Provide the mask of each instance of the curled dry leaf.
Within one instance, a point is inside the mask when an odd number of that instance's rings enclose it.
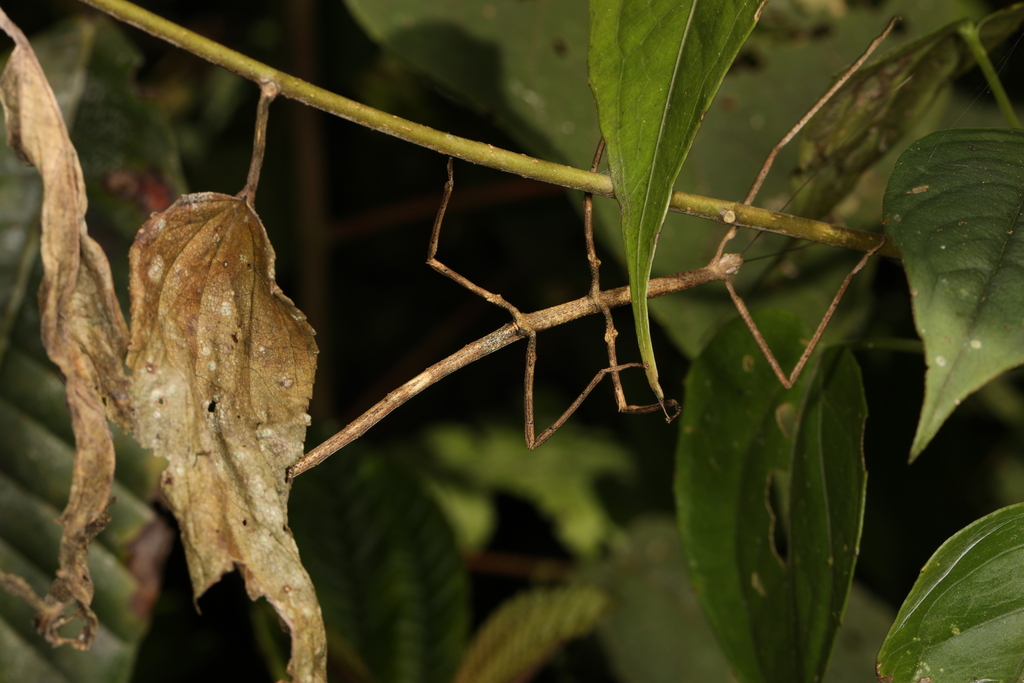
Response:
[[[312,330],[302,314],[274,283],[274,254],[260,220],[245,199],[214,193],[185,195],[163,213],[155,214],[142,228],[131,250],[132,337],[128,363],[134,374],[133,399],[137,410],[136,437],[170,462],[161,479],[163,493],[179,522],[196,597],[237,566],[252,600],[264,595],[274,606],[292,635],[292,658],[288,671],[299,681],[325,681],[325,634],[314,588],[299,559],[298,550],[287,525],[288,467],[301,458],[315,367],[316,349]]]
[[[0,79],[0,98],[3,104],[9,144],[21,158],[38,168],[45,188],[41,216],[41,253],[45,272],[40,290],[41,334],[47,353],[65,377],[67,399],[76,441],[76,455],[68,504],[58,521],[64,528],[59,550],[59,567],[49,594],[41,599],[24,580],[0,573],[0,585],[29,601],[37,609],[36,628],[54,645],[69,644],[81,650],[90,647],[97,628],[97,618],[90,608],[94,590],[88,567],[88,545],[106,523],[115,459],[107,417],[129,428],[129,382],[123,367],[127,329],[113,290],[108,262],[100,247],[87,235],[85,216],[87,204],[81,168],[54,95],[25,36],[0,9],[0,26],[17,44]],[[85,623],[76,636],[64,637],[57,631],[77,616]]]

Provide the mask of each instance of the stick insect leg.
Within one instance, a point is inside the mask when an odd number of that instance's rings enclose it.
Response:
[[[785,375],[752,318],[744,302],[735,290],[730,277],[725,280],[728,291],[738,311],[779,380],[788,390],[795,383],[814,350],[853,278],[885,242],[884,238],[879,244],[867,252],[844,280],[803,354],[789,376]],[[748,206],[752,204],[780,150],[794,138],[811,119],[866,61],[883,40],[888,36],[899,19],[894,17],[880,36],[873,41],[864,52],[776,145],[772,148],[753,183],[743,203]],[[732,225],[716,251],[715,262],[721,259],[726,244],[737,235],[737,225]]]
[[[454,281],[488,301],[509,311],[515,323],[527,338],[526,368],[524,379],[525,396],[524,401],[524,435],[527,446],[532,450],[547,440],[567,421],[606,374],[614,374],[629,367],[643,367],[638,363],[620,365],[615,364],[598,372],[585,389],[561,416],[537,437],[535,433],[534,404],[534,381],[537,356],[537,334],[520,310],[500,296],[482,288],[448,267],[436,258],[441,226],[454,187],[453,172],[453,160],[449,158],[447,166],[448,178],[433,229],[428,251],[427,264],[436,271]],[[592,292],[600,293],[599,285],[592,285]],[[603,306],[607,319],[611,317],[607,306]],[[591,247],[589,254],[599,264]],[[647,412],[640,406],[635,412]],[[638,407],[626,406],[628,413],[630,408]],[[589,242],[592,248],[592,234]],[[658,404],[651,409],[659,409]]]
[[[600,295],[601,291],[599,269],[602,262],[597,258],[593,228],[593,194],[585,193],[583,206],[585,237],[588,261],[591,275],[590,298],[601,311],[605,320],[605,331],[604,340],[607,346],[608,360],[608,367],[596,376],[589,387],[585,391],[583,396],[590,392],[602,378],[604,373],[611,374],[618,412],[630,414],[641,414],[654,412],[663,408],[657,403],[643,406],[631,405],[626,401],[619,373],[621,368],[644,367],[638,363],[620,365],[617,360],[616,341],[618,334],[609,307],[601,302]],[[605,142],[603,138],[599,142],[590,171],[596,172],[605,147]],[[671,419],[678,415],[679,410],[678,403],[673,400],[667,400],[666,405],[674,410],[675,414],[671,415]]]
[[[447,163],[448,180],[445,185],[441,204],[434,222],[431,239],[428,251],[427,264],[437,272],[454,281],[490,302],[505,309],[510,312],[516,324],[525,325],[525,318],[518,309],[499,295],[490,292],[477,285],[436,259],[442,222],[454,187],[453,172],[453,161],[450,156]]]

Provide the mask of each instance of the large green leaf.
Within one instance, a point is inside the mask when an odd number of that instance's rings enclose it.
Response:
[[[74,457],[74,437],[67,412],[63,384],[41,349],[35,291],[40,277],[33,270],[38,251],[33,233],[38,230],[41,188],[36,169],[24,166],[6,145],[0,146],[0,300],[4,316],[0,335],[0,431],[0,507],[0,569],[23,576],[39,594],[45,594],[56,570],[61,528],[54,522],[67,500]],[[0,681],[43,681],[107,682],[128,680],[138,645],[147,628],[172,533],[148,505],[162,464],[125,437],[117,437],[117,477],[112,488],[117,499],[110,509],[113,520],[90,548],[90,569],[96,589],[93,605],[102,625],[91,650],[83,652],[65,648],[54,649],[34,631],[32,609],[0,591]],[[82,94],[97,80],[104,87],[127,95],[133,88],[123,73],[118,78],[94,69],[98,41],[113,37],[113,28],[81,19],[58,27],[32,42],[69,124],[73,124],[88,106]],[[111,48],[120,59],[135,60],[138,54],[123,41]]]
[[[350,447],[318,468],[315,474],[297,479],[291,498],[289,518],[306,567],[317,588],[327,630],[330,657],[357,680],[365,680],[366,672],[378,683],[449,683],[461,656],[468,625],[468,582],[450,529],[434,502],[421,490],[418,481],[355,446]]]
[[[673,187],[696,133],[737,53],[757,21],[762,0],[595,0],[591,2],[589,68],[612,179],[621,212],[621,222],[638,341],[648,380],[659,401],[663,398],[650,334],[647,293],[656,244],[666,215]]]
[[[676,494],[680,528],[688,557],[692,581],[731,664],[742,681],[814,681],[824,675],[847,597],[859,543],[866,479],[860,446],[866,411],[858,366],[848,351],[832,348],[821,354],[792,390],[783,390],[741,320],[733,322],[721,331],[693,365],[687,381],[677,460]],[[755,318],[784,368],[790,366],[800,354],[806,333],[792,315],[768,311]]]
[[[1019,681],[1024,675],[1024,583],[1021,566],[1024,561],[1024,503],[997,511],[971,524],[946,541],[928,561],[902,607],[878,655],[878,678],[885,683],[915,683],[926,680],[936,683],[959,681]]]
[[[1024,348],[1020,343],[1020,311],[1024,309],[1024,248],[1021,207],[1024,202],[1024,132],[998,129],[961,129],[937,132],[916,142],[901,155],[885,195],[884,218],[889,234],[903,252],[917,329],[924,342],[927,369],[924,405],[911,453],[913,459],[924,449],[956,406],[966,397],[995,376],[1024,362]]]

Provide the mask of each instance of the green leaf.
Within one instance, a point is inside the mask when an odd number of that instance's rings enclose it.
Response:
[[[0,570],[23,576],[40,595],[46,593],[57,565],[60,528],[54,521],[67,501],[74,456],[74,438],[67,410],[63,384],[41,348],[35,291],[40,277],[32,269],[39,256],[32,232],[38,230],[41,187],[36,170],[19,163],[7,145],[0,145],[0,308],[4,317],[0,334],[0,428],[0,560]],[[109,509],[113,519],[90,549],[90,569],[96,590],[93,605],[102,626],[90,651],[51,647],[33,628],[33,612],[26,604],[0,592],[0,681],[127,682],[139,643],[148,628],[150,612],[158,594],[163,565],[173,534],[148,505],[163,464],[123,435],[117,435],[117,479],[112,487],[117,500]],[[80,20],[64,24],[31,41],[69,123],[84,111],[83,92],[94,75],[92,63],[98,33],[95,22]]]
[[[904,18],[908,33],[890,37],[886,44],[898,44],[971,13],[962,1],[891,0],[878,8],[852,2],[841,17],[823,16],[808,18],[783,12],[784,5],[768,4],[759,25],[742,50],[744,58],[726,77],[685,162],[675,189],[741,201],[771,148],[825,91],[835,72],[856,59],[896,13]],[[807,325],[817,325],[844,277],[856,262],[856,256],[830,248],[813,246],[779,255],[794,246],[793,241],[780,235],[757,233],[757,241],[747,248],[754,231],[746,231],[730,244],[730,251],[743,252],[747,261],[732,281],[752,308],[760,306],[794,311]],[[650,301],[652,314],[683,353],[695,358],[718,329],[735,315],[735,309],[723,286],[710,285]],[[660,276],[708,264],[724,232],[723,226],[671,211],[661,234],[652,275]],[[894,153],[863,175],[860,183],[831,213],[837,220],[852,227],[876,229],[885,180],[898,154]],[[865,273],[856,278],[827,331],[825,339],[838,339],[862,326],[870,312],[870,263]],[[796,163],[796,144],[783,148],[756,201],[757,205],[788,212],[792,194],[787,173]],[[606,247],[621,239],[611,201],[596,198],[595,211]],[[937,128],[942,102],[922,123],[917,137]]]
[[[999,374],[1024,362],[1024,348],[1020,343],[1020,311],[1024,309],[1024,284],[1020,276],[1024,261],[1021,205],[1024,201],[1024,132],[998,129],[962,129],[937,132],[913,143],[901,156],[889,182],[882,213],[889,234],[902,251],[913,302],[915,324],[925,346],[927,368],[924,404],[911,452],[912,459],[921,453],[953,410],[967,396]]]
[[[687,551],[692,581],[729,660],[742,681],[813,681],[824,675],[847,597],[859,543],[866,478],[860,444],[866,412],[859,370],[849,351],[832,348],[819,355],[792,390],[783,390],[742,322],[737,320],[722,330],[695,363],[688,376],[677,459],[676,497],[680,528]],[[807,334],[792,315],[768,311],[754,317],[783,367],[791,367],[802,350]]]
[[[789,212],[815,218],[824,215],[851,191],[863,173],[886,154],[932,107],[956,74],[973,64],[974,60],[960,35],[960,29],[973,23],[968,19],[961,19],[887,53],[853,75],[815,116],[802,133],[799,162],[790,182],[796,194]],[[999,11],[985,18],[979,25],[984,27],[983,42],[986,49],[991,49],[1014,33],[1024,19],[1023,3]]]
[[[969,525],[947,540],[928,561],[902,607],[878,655],[878,680],[887,683],[915,683],[926,680],[936,683],[951,681],[1018,681],[1024,674],[1022,635],[1024,631],[1024,589],[1020,568],[1024,558],[1024,504],[1018,504],[997,511]]]
[[[468,624],[468,582],[450,529],[434,502],[422,491],[417,481],[371,454],[352,446],[316,469],[316,475],[298,478],[291,497],[290,523],[306,567],[317,589],[327,631],[330,657],[358,680],[384,683],[450,683],[463,648]]]
[[[604,591],[588,584],[571,584],[563,587],[534,589],[516,596],[507,601],[485,622],[468,647],[454,681],[456,683],[514,683],[541,666],[566,641],[589,633],[609,606],[610,600]]]
[[[458,511],[465,508],[467,494],[473,491],[489,495],[498,492],[514,495],[534,504],[542,514],[552,520],[558,539],[580,557],[592,557],[601,549],[615,528],[595,488],[598,480],[604,477],[626,478],[634,471],[628,451],[607,436],[581,430],[567,424],[539,451],[529,451],[523,443],[522,431],[501,425],[489,424],[477,430],[458,425],[438,425],[424,435],[430,452],[442,469],[462,485],[450,484],[437,480],[442,502],[453,519],[458,519]],[[476,510],[493,504],[477,499],[470,499]],[[485,542],[490,532],[488,527],[477,539]]]
[[[594,0],[591,4],[589,65],[591,86],[594,91],[612,179],[619,205],[638,341],[648,380],[659,401],[663,399],[650,333],[646,296],[656,244],[666,215],[673,186],[698,129],[738,51],[756,23],[762,2],[751,0],[662,0],[643,2],[639,0]]]

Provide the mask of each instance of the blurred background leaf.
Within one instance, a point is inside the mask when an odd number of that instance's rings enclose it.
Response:
[[[577,557],[593,557],[601,550],[615,529],[594,486],[599,479],[629,480],[633,470],[628,451],[612,439],[595,431],[585,431],[567,424],[552,438],[547,448],[531,452],[524,445],[522,431],[490,422],[475,430],[459,425],[437,425],[423,435],[427,449],[435,459],[439,473],[447,473],[447,478],[433,477],[434,488],[466,549],[481,549],[490,539],[494,517],[491,499],[496,493],[513,495],[530,502],[553,523],[557,538]]]
[[[678,530],[674,518],[654,515],[634,519],[607,559],[592,563],[583,569],[581,576],[605,588],[613,597],[613,607],[597,631],[618,679],[624,683],[670,683],[681,681],[696,683],[716,683],[735,679],[695,594],[690,588],[685,553],[680,543]],[[875,655],[893,619],[893,610],[855,582],[843,623],[839,629],[831,665],[825,680],[829,683],[869,683],[875,681],[874,667]]]
[[[356,445],[317,469],[317,476],[298,479],[292,493],[290,520],[305,565],[317,590],[328,634],[330,668],[342,679],[371,680],[383,683],[449,683],[464,648],[469,622],[469,596],[466,578],[450,527],[431,498],[421,491],[417,480]]]
[[[470,643],[455,678],[455,683],[511,683],[528,678],[567,641],[587,634],[610,605],[609,596],[599,588],[583,583],[571,583],[562,587],[552,588],[539,588],[524,592],[505,602],[481,627]]]

